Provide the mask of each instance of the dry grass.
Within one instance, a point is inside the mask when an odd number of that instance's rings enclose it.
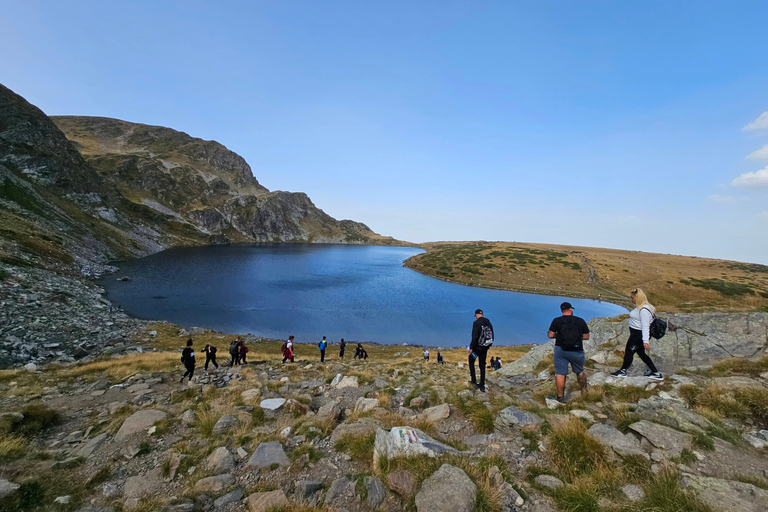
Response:
[[[704,388],[690,385],[681,386],[679,390],[681,397],[687,402],[689,406],[707,415],[714,415],[721,418],[734,418],[742,421],[751,420],[761,428],[768,428],[768,390],[761,388],[735,388],[729,389],[713,384]]]
[[[6,462],[18,459],[22,457],[27,453],[29,442],[24,438],[20,436],[10,435],[2,435],[0,438],[0,462]]]
[[[585,247],[508,242],[442,242],[421,244],[429,252],[407,259],[405,265],[420,272],[459,283],[536,293],[601,298],[628,306],[627,292],[639,286],[645,290],[653,304],[665,311],[764,311],[768,306],[768,267],[723,260]],[[590,279],[593,271],[598,281]]]

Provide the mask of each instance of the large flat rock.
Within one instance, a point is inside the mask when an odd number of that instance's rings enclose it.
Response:
[[[693,437],[689,434],[681,432],[671,428],[644,420],[629,425],[630,429],[646,438],[652,445],[660,450],[669,458],[679,457],[683,449],[692,449]]]
[[[539,428],[544,421],[542,418],[533,413],[525,411],[513,406],[500,410],[495,420],[495,426],[497,430],[506,429],[516,427],[523,430],[534,430]]]
[[[374,468],[377,467],[378,460],[382,458],[387,459],[399,457],[411,457],[423,455],[434,457],[447,453],[457,454],[463,453],[451,447],[432,438],[420,430],[406,426],[404,427],[394,427],[388,431],[380,428],[376,430],[374,449]]]
[[[477,487],[464,471],[448,464],[443,464],[438,470],[423,482],[422,486],[415,499],[417,512],[474,512]]]
[[[273,464],[277,464],[281,466],[287,466],[291,464],[283,448],[282,444],[278,441],[273,441],[271,442],[265,442],[260,444],[247,463],[248,466],[253,466],[261,468],[270,466]]]
[[[166,418],[167,414],[161,410],[153,409],[147,409],[138,411],[128,417],[120,428],[115,436],[115,441],[119,442],[133,435],[144,431],[150,427],[156,422]]]
[[[768,508],[768,491],[746,483],[688,474],[682,474],[681,479],[681,487],[690,490],[699,497],[701,501],[711,504],[720,504],[722,508],[716,510],[726,510],[730,512],[765,512]]]
[[[635,455],[639,455],[649,459],[649,455],[641,449],[639,441],[631,434],[623,434],[617,429],[605,424],[595,423],[587,430],[587,434],[604,446],[612,450],[620,456]]]

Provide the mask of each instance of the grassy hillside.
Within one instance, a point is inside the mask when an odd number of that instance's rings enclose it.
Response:
[[[647,292],[652,303],[662,310],[681,312],[708,311],[768,311],[768,266],[713,259],[597,248],[508,242],[443,242],[422,244],[428,252],[406,259],[405,266],[429,275],[458,283],[535,293],[597,298],[629,305],[627,295],[633,288],[640,287]]]

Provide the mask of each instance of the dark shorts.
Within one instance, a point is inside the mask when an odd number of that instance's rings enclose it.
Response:
[[[585,353],[582,351],[567,351],[562,349],[561,347],[555,346],[554,349],[554,362],[556,375],[568,375],[568,366],[570,363],[573,373],[578,374],[583,372],[585,361]]]

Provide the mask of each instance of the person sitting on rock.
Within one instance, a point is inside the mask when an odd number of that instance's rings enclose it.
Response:
[[[366,352],[361,343],[358,343],[354,359],[359,359],[363,360],[368,358],[367,352]]]
[[[192,348],[193,341],[191,338],[186,341],[186,347],[183,351],[181,357],[181,361],[184,365],[186,370],[179,382],[183,383],[185,377],[189,376],[189,381],[190,383],[194,373],[195,365],[195,356],[194,351]]]
[[[216,347],[208,344],[206,344],[203,351],[206,355],[206,359],[204,369],[205,373],[209,372],[208,371],[208,367],[209,363],[213,364],[213,365],[217,370],[219,366],[216,361],[216,353],[217,351]]]
[[[445,364],[444,361],[443,355],[438,350],[437,357],[437,363],[440,364]]]

